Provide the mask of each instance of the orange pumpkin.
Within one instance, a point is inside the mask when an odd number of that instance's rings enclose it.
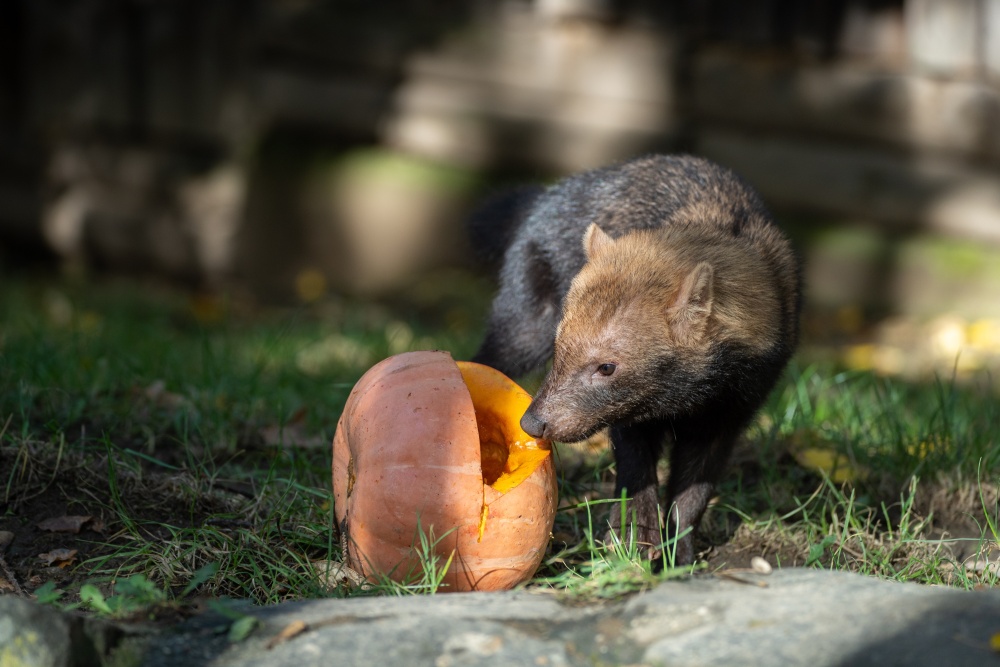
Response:
[[[533,576],[544,554],[553,522],[556,503],[556,484],[549,441],[533,439],[521,430],[519,421],[531,397],[505,375],[491,368],[470,362],[455,362],[447,352],[425,351],[395,355],[374,366],[357,382],[348,399],[333,441],[333,478],[336,518],[346,541],[346,563],[373,581],[384,575],[398,581],[412,580],[420,567],[420,530],[437,541],[434,550],[441,564],[452,558],[440,591],[507,590]]]

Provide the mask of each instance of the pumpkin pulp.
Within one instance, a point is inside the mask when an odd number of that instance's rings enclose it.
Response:
[[[514,382],[495,369],[477,363],[458,361],[457,364],[470,393],[475,413],[480,441],[483,482],[501,495],[518,486],[532,474],[551,455],[551,446],[547,440],[534,439],[520,428],[520,418],[530,404],[532,398]],[[481,540],[488,515],[488,505],[484,502],[479,528]]]

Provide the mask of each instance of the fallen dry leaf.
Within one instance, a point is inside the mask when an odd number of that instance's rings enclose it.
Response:
[[[855,481],[858,477],[863,476],[866,472],[864,468],[855,464],[845,455],[823,446],[792,446],[791,452],[796,461],[800,466],[827,474],[835,484]]]
[[[742,584],[754,586],[761,588],[768,588],[768,584],[764,581],[747,579],[739,575],[746,573],[753,573],[753,569],[743,568],[735,568],[731,569],[718,571],[713,573],[716,577]]]
[[[204,324],[212,324],[220,322],[224,319],[226,312],[226,305],[224,301],[216,295],[207,293],[202,293],[194,296],[189,303],[191,313],[196,320]]]
[[[309,627],[307,623],[301,620],[295,620],[285,626],[279,634],[274,637],[267,643],[266,648],[269,650],[286,641],[293,638],[306,631]]]
[[[266,446],[296,447],[305,449],[314,448],[326,448],[329,444],[326,439],[315,434],[308,433],[302,426],[294,424],[281,427],[273,425],[261,428],[259,433]]]
[[[306,427],[306,420],[307,412],[305,408],[299,408],[284,425],[271,425],[261,428],[259,433],[265,445],[306,448],[325,448],[329,444],[326,439],[316,434],[307,432]]]
[[[168,409],[176,409],[182,407],[187,403],[187,399],[181,395],[173,392],[167,391],[165,382],[162,380],[157,380],[145,388],[140,391],[141,395],[154,405]]]
[[[14,592],[16,590],[13,584],[4,577],[0,575],[0,593],[4,594]]]
[[[61,517],[47,519],[37,524],[37,527],[42,530],[54,532],[79,533],[83,525],[92,520],[92,516],[88,515],[65,515]]]
[[[321,270],[313,268],[308,268],[299,272],[295,278],[295,282],[296,292],[300,300],[306,303],[312,303],[318,301],[326,294],[328,285],[326,277]]]
[[[63,568],[71,566],[75,561],[78,550],[74,549],[55,549],[49,552],[40,554],[37,557],[49,566],[54,565]]]
[[[979,575],[990,574],[995,576],[1000,574],[1000,561],[992,561],[988,560],[980,554],[972,556],[963,563],[963,566],[967,572]]]
[[[312,566],[320,584],[331,591],[342,585],[346,585],[352,588],[356,587],[366,591],[371,585],[366,578],[340,561],[323,559],[312,561]]]

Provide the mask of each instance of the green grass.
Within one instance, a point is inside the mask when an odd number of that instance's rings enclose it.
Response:
[[[171,591],[181,591],[202,566],[218,564],[217,573],[201,587],[204,593],[250,598],[263,603],[323,594],[310,561],[340,557],[331,533],[330,445],[340,411],[353,383],[373,361],[411,347],[443,347],[467,352],[474,335],[464,329],[473,322],[460,295],[440,306],[442,312],[411,306],[399,313],[377,305],[357,306],[332,300],[313,306],[245,314],[239,304],[199,303],[177,293],[127,285],[94,285],[7,283],[0,295],[0,426],[7,424],[0,439],[0,529],[19,531],[40,511],[43,515],[84,514],[97,516],[106,528],[81,550],[75,570],[106,584],[141,573]],[[26,568],[36,554],[19,555]],[[67,542],[76,537],[55,535],[52,540]]]
[[[609,511],[621,513],[620,526],[627,526],[625,503],[623,499],[603,501],[588,501],[564,507],[564,513],[574,515],[570,520],[576,522],[584,520],[583,525],[575,526],[583,537],[582,541],[567,545],[551,554],[546,561],[543,574],[537,577],[534,583],[551,588],[572,599],[585,601],[615,598],[647,589],[662,581],[684,577],[700,568],[696,566],[675,567],[675,539],[669,540],[652,556],[637,545],[631,532],[623,528],[619,533],[609,534],[610,542],[603,542],[604,528],[597,516],[606,505]]]
[[[357,378],[375,361],[408,349],[446,349],[466,359],[478,341],[488,293],[481,284],[452,278],[415,288],[408,301],[391,306],[329,298],[295,308],[267,309],[137,285],[7,280],[0,289],[0,529],[16,533],[4,557],[29,591],[45,582],[29,580],[41,552],[69,546],[79,551],[65,568],[47,568],[40,579],[53,582],[65,602],[119,615],[131,611],[134,599],[162,605],[202,595],[246,598],[262,603],[329,595],[428,593],[438,590],[448,559],[433,552],[434,532],[415,536],[423,567],[404,584],[384,581],[368,586],[324,583],[320,574],[340,559],[340,546],[331,528],[330,444],[343,403]],[[793,366],[751,429],[701,527],[701,547],[712,547],[699,570],[717,571],[759,554],[778,564],[853,570],[884,578],[967,587],[997,584],[996,570],[968,570],[940,533],[965,528],[966,552],[994,550],[1000,518],[1000,400],[987,372],[961,384],[944,377],[916,385],[825,364]],[[608,452],[560,447],[560,510],[547,556],[533,583],[581,600],[620,596],[693,571],[672,568],[668,552],[654,568],[627,539],[601,543],[612,469]],[[81,535],[43,533],[33,528],[37,521],[66,514],[92,516]]]
[[[922,385],[912,385],[864,372],[833,372],[828,368],[807,367],[803,369],[793,366],[788,374],[788,383],[771,398],[758,425],[757,437],[771,441],[792,438],[804,434],[834,446],[853,461],[902,480],[926,471],[957,470],[971,474],[982,466],[989,470],[1000,469],[1000,448],[995,425],[1000,423],[1000,402],[988,371],[981,372],[971,384],[958,385],[953,379],[937,377]]]
[[[736,514],[746,530],[769,536],[774,551],[806,554],[804,565],[852,570],[891,579],[971,587],[977,583],[997,584],[997,570],[987,571],[984,580],[973,581],[940,537],[973,528],[963,551],[995,552],[1000,462],[1000,400],[986,370],[965,385],[937,377],[920,386],[861,372],[837,372],[825,367],[791,367],[786,385],[774,394],[749,435],[759,449],[759,474],[752,489],[731,481],[723,511]],[[830,452],[827,465],[795,466],[807,451]]]

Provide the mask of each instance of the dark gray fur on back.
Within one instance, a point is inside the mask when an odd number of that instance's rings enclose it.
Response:
[[[595,170],[567,178],[537,199],[513,243],[513,252],[524,252],[526,244],[535,243],[538,255],[546,260],[560,278],[559,291],[564,293],[585,260],[580,239],[589,224],[596,223],[613,238],[636,229],[654,228],[675,223],[674,215],[680,210],[699,202],[726,207],[719,219],[720,226],[732,226],[733,233],[738,233],[743,224],[756,219],[762,223],[767,219],[763,204],[753,191],[733,172],[705,159],[691,156],[658,155]]]
[[[505,219],[481,213],[469,223],[472,240],[492,238],[508,243],[499,275],[500,288],[493,305],[490,328],[477,360],[495,367],[515,377],[542,365],[551,355],[551,345],[557,324],[561,302],[573,279],[586,262],[581,238],[589,224],[596,223],[613,238],[634,230],[689,223],[688,219],[677,214],[695,207],[711,213],[715,225],[736,235],[760,233],[766,235],[771,219],[759,196],[733,172],[706,159],[687,155],[654,155],[568,177],[540,193],[537,189],[522,190],[519,206],[508,199],[497,210],[518,213]],[[759,245],[761,254],[777,271],[785,271],[783,257],[768,257],[770,250],[766,242]],[[797,296],[783,285],[784,299],[791,310]],[[483,231],[483,225],[507,226],[501,230]],[[797,281],[797,277],[780,281],[787,284]]]

